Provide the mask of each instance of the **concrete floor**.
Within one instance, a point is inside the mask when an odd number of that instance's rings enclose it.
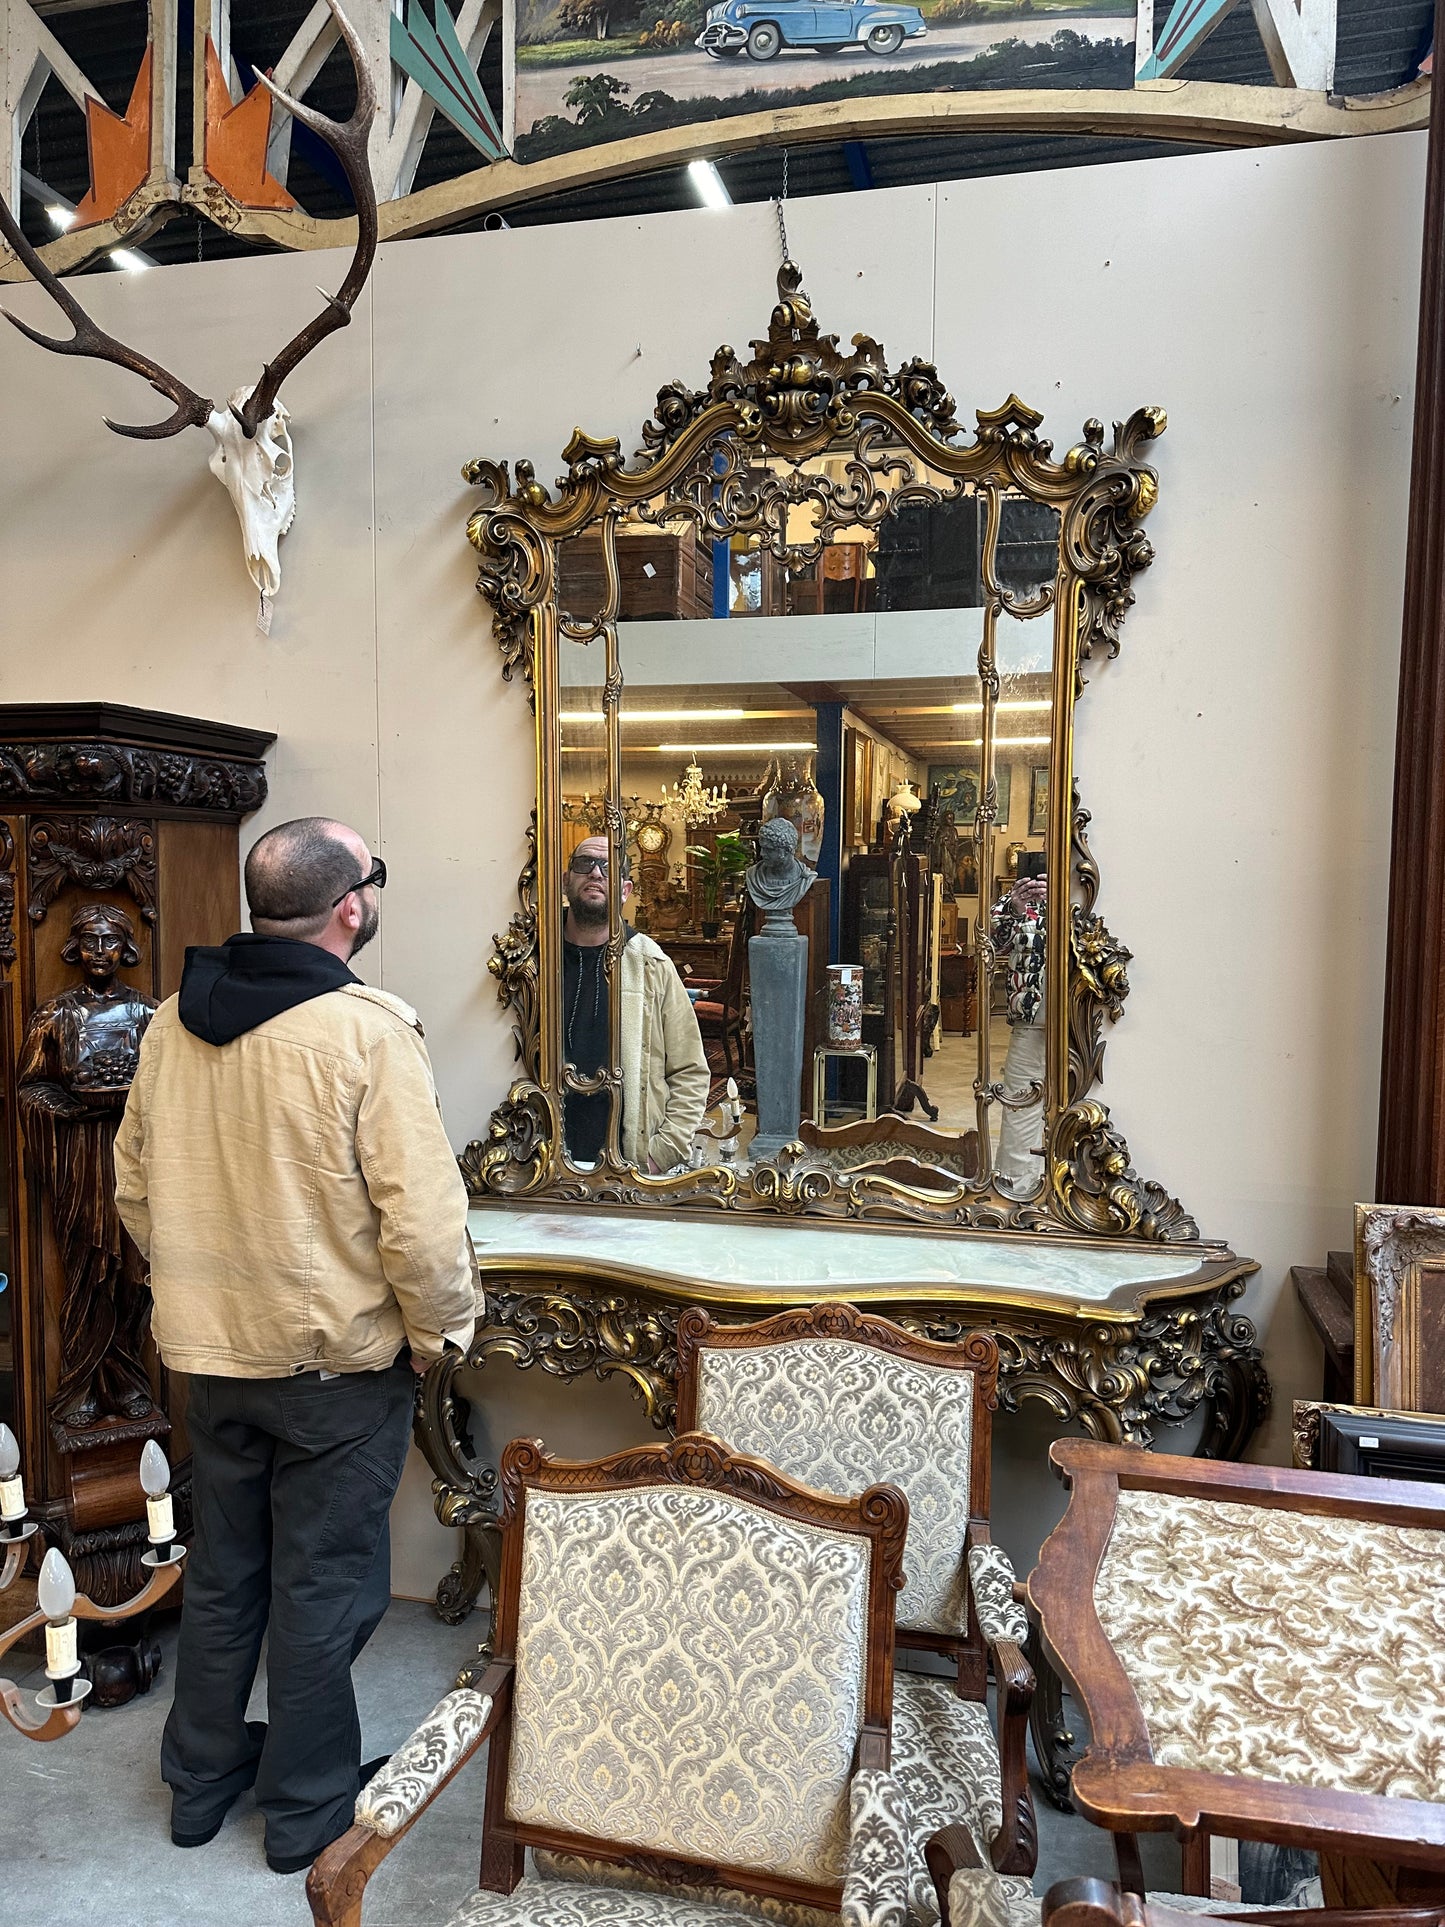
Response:
[[[74,1733],[49,1746],[32,1745],[0,1725],[0,1919],[9,1927],[273,1927],[307,1927],[304,1873],[284,1878],[271,1874],[263,1861],[261,1820],[250,1794],[243,1795],[210,1846],[181,1852],[168,1842],[169,1794],[158,1773],[159,1738],[170,1705],[174,1647],[174,1621],[159,1628],[165,1663],[153,1691],[118,1710],[87,1712]],[[443,1694],[485,1630],[481,1615],[456,1629],[443,1626],[428,1605],[397,1601],[355,1668],[366,1758],[396,1747]],[[368,1888],[365,1927],[441,1927],[477,1882],[484,1775],[479,1758],[380,1869]],[[1109,1841],[1080,1818],[1059,1814],[1040,1801],[1040,1892],[1067,1875],[1114,1871]],[[1178,1885],[1178,1853],[1172,1842],[1157,1835],[1144,1843],[1151,1887],[1174,1891]],[[29,1695],[44,1681],[37,1672],[18,1681]],[[263,1679],[250,1712],[264,1718]]]

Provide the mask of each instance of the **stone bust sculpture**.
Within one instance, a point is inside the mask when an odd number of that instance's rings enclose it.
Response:
[[[787,818],[775,817],[761,825],[758,842],[758,859],[746,871],[745,886],[750,900],[766,914],[763,934],[794,930],[790,913],[816,882],[816,873],[798,857],[799,836],[796,827]]]
[[[91,901],[75,911],[61,958],[80,969],[83,980],[36,1009],[27,1027],[17,1070],[17,1097],[27,1148],[48,1199],[65,1278],[61,1310],[61,1367],[51,1413],[62,1425],[79,1430],[93,1425],[106,1413],[137,1420],[153,1411],[149,1382],[141,1357],[147,1302],[144,1261],[120,1224],[114,1196],[113,1140],[137,1066],[141,1039],[156,1007],[153,1000],[119,979],[119,971],[140,961],[130,917],[112,905]]]

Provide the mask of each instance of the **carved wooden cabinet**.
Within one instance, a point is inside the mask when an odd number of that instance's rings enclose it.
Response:
[[[158,1437],[174,1463],[184,1458],[183,1386],[163,1372],[147,1336],[141,1265],[104,1194],[111,1167],[105,1120],[119,1120],[120,1084],[107,1074],[109,1036],[103,1029],[87,1060],[75,1037],[87,996],[117,1032],[120,1057],[133,1057],[149,1008],[177,990],[187,945],[218,943],[239,928],[239,824],[265,799],[268,733],[105,703],[0,706],[0,1273],[0,1416],[18,1435],[28,1502],[75,1568],[78,1585],[99,1603],[115,1603],[138,1590],[145,1531],[138,1456],[146,1437]],[[120,1367],[89,1371],[79,1349]],[[188,1510],[184,1478],[175,1485],[179,1513]],[[133,1353],[141,1365],[140,1387],[124,1363]],[[110,932],[110,961],[93,953]]]

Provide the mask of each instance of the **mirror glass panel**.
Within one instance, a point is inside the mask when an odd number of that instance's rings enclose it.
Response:
[[[1041,1186],[1046,948],[1044,861],[1053,716],[1053,588],[1058,566],[1058,511],[995,488],[968,486],[876,452],[872,471],[846,455],[730,468],[714,453],[664,495],[622,513],[616,523],[620,776],[618,801],[629,869],[620,889],[622,920],[666,953],[692,1003],[707,1064],[706,1106],[678,1163],[747,1162],[757,1121],[755,1010],[747,943],[762,925],[743,882],[765,821],[786,817],[817,880],[792,914],[809,941],[799,1133],[808,1160],[848,1168],[925,1154],[945,1178],[1031,1197]],[[578,640],[605,605],[604,542],[598,525],[559,547],[562,872],[570,938],[608,906],[596,862],[606,836],[605,633]],[[576,1079],[600,1068],[607,985],[580,943],[564,942],[563,1056]],[[568,1160],[595,1163],[607,1099],[568,1093]],[[620,999],[621,1140],[627,1153],[628,1027],[638,1016]]]

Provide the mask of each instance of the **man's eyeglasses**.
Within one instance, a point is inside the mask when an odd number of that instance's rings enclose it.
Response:
[[[609,859],[593,856],[574,856],[571,863],[573,873],[580,876],[585,876],[594,872],[604,879],[609,876]]]
[[[383,859],[377,858],[370,873],[346,889],[333,902],[330,908],[335,909],[352,893],[373,885],[379,889],[384,888],[387,880],[387,867]]]

